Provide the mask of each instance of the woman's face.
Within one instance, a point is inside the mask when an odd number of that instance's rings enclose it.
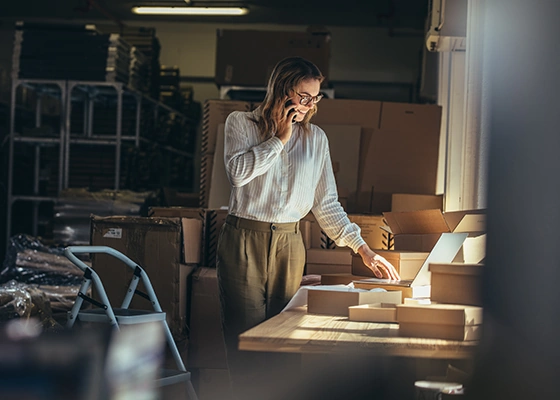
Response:
[[[294,94],[290,98],[296,106],[296,112],[297,112],[294,122],[302,122],[307,112],[312,109],[314,105],[314,101],[320,92],[320,81],[315,79],[309,79],[301,82],[294,90]],[[301,104],[304,103],[308,100],[307,104]]]

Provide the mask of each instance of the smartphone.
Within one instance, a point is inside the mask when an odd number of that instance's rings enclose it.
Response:
[[[291,109],[289,113],[293,112],[292,121],[292,122],[296,122],[295,121],[297,117],[297,113],[295,109]],[[289,107],[290,105],[294,104],[291,99],[288,99],[285,104],[285,108]]]

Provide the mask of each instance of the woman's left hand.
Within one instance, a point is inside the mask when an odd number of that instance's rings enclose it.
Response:
[[[394,266],[383,257],[371,250],[367,244],[363,244],[358,250],[358,252],[362,258],[364,263],[374,274],[378,278],[384,278],[394,280],[400,280],[400,277]]]

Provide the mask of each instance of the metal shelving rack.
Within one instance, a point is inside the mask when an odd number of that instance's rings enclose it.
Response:
[[[159,113],[168,113],[183,119],[189,119],[184,114],[119,82],[55,80],[37,80],[13,79],[12,84],[10,112],[8,184],[7,191],[7,204],[6,237],[8,242],[12,232],[14,202],[25,201],[32,203],[32,233],[35,237],[38,232],[39,212],[39,204],[43,202],[55,203],[61,191],[70,187],[70,155],[72,151],[72,145],[103,146],[115,146],[114,183],[112,189],[117,190],[121,189],[121,158],[123,142],[138,148],[143,144],[157,143],[161,150],[189,159],[193,158],[194,154],[163,144],[155,142],[152,138],[147,138],[142,129],[141,116],[143,110],[151,109],[154,114],[154,124],[157,124]],[[35,110],[35,128],[42,128],[41,99],[43,95],[54,95],[60,100],[60,129],[57,137],[41,137],[23,134],[16,129],[17,90],[23,86],[32,89],[38,95]],[[32,194],[26,195],[14,194],[14,182],[15,176],[14,165],[15,143],[35,146],[34,173]],[[45,146],[59,146],[56,196],[45,196],[40,193],[40,173],[41,149]],[[107,134],[94,133],[94,103],[97,101],[111,102],[116,108],[116,118],[114,132]],[[82,101],[83,107],[83,132],[72,132],[72,113],[73,103]],[[134,134],[123,134],[123,111],[126,107],[133,107],[135,111]],[[58,89],[58,94],[53,93],[53,87]]]
[[[56,197],[40,195],[40,171],[41,149],[50,146],[59,146],[58,178],[57,182],[58,192],[62,191],[63,183],[64,137],[65,133],[63,126],[64,108],[66,101],[66,82],[61,80],[42,80],[29,79],[13,81],[12,85],[10,107],[9,156],[7,186],[7,200],[6,239],[9,240],[11,231],[13,206],[16,201],[32,202],[32,234],[37,236],[40,203],[56,201]],[[34,90],[37,95],[37,99],[35,111],[35,127],[39,129],[42,125],[42,101],[44,94],[59,98],[61,107],[59,137],[48,137],[26,136],[16,133],[16,127],[17,91],[19,87],[26,87]],[[14,165],[15,143],[22,143],[34,146],[33,186],[31,195],[13,195],[14,179]],[[58,93],[54,92],[57,88]]]

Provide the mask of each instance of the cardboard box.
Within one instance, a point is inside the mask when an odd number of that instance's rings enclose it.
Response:
[[[419,132],[415,130],[403,131],[372,129],[371,138],[363,156],[362,171],[360,175],[359,188],[363,191],[368,191],[373,187],[376,192],[389,193],[434,194],[437,190],[437,173],[439,160],[440,131]]]
[[[329,238],[326,234],[321,228],[319,224],[312,213],[310,211],[300,222],[300,229],[306,249],[314,248],[315,249],[333,249],[337,247],[333,240]]]
[[[353,124],[361,126],[361,134],[359,158],[358,189],[355,193],[350,193],[348,200],[348,211],[354,213],[379,213],[391,210],[391,193],[433,194],[437,189],[437,173],[440,138],[440,130],[432,128],[441,124],[441,106],[400,103],[386,103],[364,100],[324,99],[318,106],[318,111],[311,121],[319,126],[326,124]],[[409,122],[406,129],[401,125],[391,123],[391,116],[400,113],[404,113],[404,119]],[[423,128],[418,128],[413,122],[423,123]],[[385,122],[380,121],[385,108]],[[407,113],[412,110],[414,119]]]
[[[396,250],[430,251],[438,240],[442,233],[449,232],[466,232],[472,237],[479,236],[485,233],[486,225],[486,219],[485,210],[468,210],[448,212],[443,212],[437,209],[431,210],[406,211],[398,212],[389,212],[383,213],[388,226],[382,228],[394,235],[394,245]]]
[[[218,99],[210,99],[205,101],[203,111],[201,146],[201,155],[214,154],[216,147],[217,134],[219,125],[225,123],[226,119],[231,112],[236,111],[252,111],[252,105],[250,102]]]
[[[328,139],[331,158],[333,162],[338,164],[338,170],[336,173],[336,179],[338,192],[355,193],[358,188],[359,158],[358,155],[360,150],[361,136],[361,126],[353,124],[322,124],[321,127],[324,131]]]
[[[397,320],[399,324],[399,336],[405,336],[455,340],[476,340],[480,338],[482,322],[483,310],[481,307],[463,305],[443,304],[417,305],[403,304],[397,305]]]
[[[351,270],[352,257],[350,248],[337,248],[335,249],[307,249],[306,254],[306,274],[315,274],[319,275],[325,273],[349,273]]]
[[[218,128],[215,153],[212,158],[212,162],[210,179],[206,181],[205,190],[205,195],[207,198],[206,207],[208,208],[217,209],[228,208],[231,194],[231,185],[225,169],[224,156],[224,134],[225,124],[219,124]]]
[[[361,229],[361,235],[370,248],[375,249],[387,249],[389,245],[389,233],[380,228],[386,225],[382,215],[347,214],[350,221],[358,225]]]
[[[167,321],[176,341],[186,337],[186,317],[187,277],[194,267],[181,264],[182,234],[181,222],[179,218],[113,216],[107,217],[91,216],[91,244],[95,246],[108,246],[122,253],[142,267],[147,273],[162,309],[167,315]],[[92,266],[98,274],[113,307],[118,307],[122,303],[134,271],[122,262],[109,254],[93,254],[92,259]],[[131,309],[153,310],[152,305],[144,298],[135,295],[130,305]],[[141,282],[137,289],[146,292]],[[94,298],[98,299],[98,293],[94,292]]]
[[[360,185],[364,171],[364,164],[367,157],[367,153],[373,134],[374,129],[378,129],[380,123],[381,107],[382,103],[378,101],[366,100],[344,99],[323,99],[318,106],[318,110],[311,122],[321,127],[331,125],[356,125],[361,127],[358,172],[357,178],[358,186],[357,192],[349,193],[348,200],[347,211],[354,213],[379,213],[390,210],[390,194],[387,196],[381,196],[371,190],[371,186],[363,189]]]
[[[323,98],[317,107],[317,112],[312,118],[311,122],[321,127],[325,124],[332,125],[357,125],[363,128],[378,128],[380,121],[382,103],[380,101],[368,100],[344,99],[333,99]],[[362,141],[361,146],[369,142],[367,136],[362,129]]]
[[[188,352],[189,356],[187,363],[189,368],[202,368],[227,369],[226,353],[221,321],[221,317],[217,276],[216,268],[199,267],[192,276],[191,305],[189,328],[190,333],[189,337]]]
[[[431,272],[431,300],[438,303],[459,304],[481,306],[482,302],[481,293],[483,264],[437,263],[428,265]]]
[[[388,131],[411,132],[423,133],[427,132],[431,133],[435,132],[439,133],[441,129],[441,122],[442,106],[431,104],[419,104],[388,102],[383,102],[381,110],[380,129]]]
[[[379,303],[389,303],[398,304],[402,303],[402,295],[400,291],[366,291],[357,289],[343,288],[340,290],[313,289],[308,291],[308,312],[312,313],[334,315],[348,316],[348,307],[353,305]]]
[[[392,323],[397,321],[396,318],[396,304],[386,303],[375,303],[373,304],[365,304],[349,307],[349,320],[355,321],[374,322]]]
[[[415,278],[423,263],[426,259],[429,253],[427,252],[418,252],[398,250],[381,250],[375,249],[374,251],[389,261],[395,268],[403,280],[410,280]],[[374,276],[373,272],[369,268],[365,266],[360,255],[356,254],[352,254],[352,274],[363,276]],[[388,278],[388,276],[384,276],[384,278]]]
[[[214,267],[216,263],[216,257],[218,237],[222,226],[225,222],[228,212],[227,210],[219,210],[200,208],[178,207],[151,207],[149,212],[151,216],[179,217],[182,220],[191,220],[201,221],[202,225],[202,233],[200,243],[201,254],[200,263],[207,267]],[[190,229],[188,231],[193,233],[185,239],[191,238],[192,242],[187,245],[193,248],[198,245],[194,235],[194,230]],[[186,225],[198,227],[198,223],[188,221]]]
[[[261,30],[237,30],[217,29],[217,39],[215,73],[215,81],[219,86],[224,85],[255,86],[266,87],[274,66],[281,60],[290,56],[298,56],[303,57],[314,63],[326,78],[322,86],[327,87],[328,83],[330,58],[330,45],[331,37],[329,33],[323,32],[304,32]]]
[[[358,191],[349,195],[348,200],[348,213],[361,213],[371,215],[380,215],[384,212],[391,210],[391,201],[392,193],[377,192],[374,187],[361,187]]]
[[[198,264],[202,262],[201,252],[203,254],[203,240],[204,228],[205,210],[197,207],[193,208],[187,207],[151,207],[148,213],[150,217],[163,217],[180,218],[182,230],[182,240],[183,244],[182,257],[182,262],[189,264]]]
[[[443,195],[415,194],[393,193],[392,196],[391,207],[391,211],[397,212],[402,211],[410,211],[425,210],[436,209],[443,210]]]

